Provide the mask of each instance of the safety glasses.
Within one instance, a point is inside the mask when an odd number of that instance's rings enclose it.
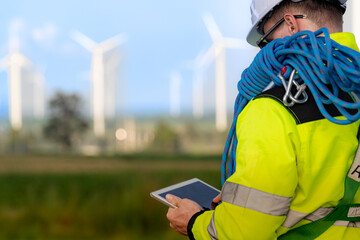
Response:
[[[266,45],[270,42],[265,39],[276,29],[276,28],[282,24],[285,20],[286,19],[282,18],[263,35],[256,43],[260,48],[262,48],[266,46]],[[295,19],[296,18],[306,18],[306,15],[293,15]]]

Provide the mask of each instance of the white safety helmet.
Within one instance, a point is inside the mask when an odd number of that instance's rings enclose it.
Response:
[[[252,0],[252,3],[250,7],[251,15],[252,26],[248,34],[247,39],[248,43],[249,43],[254,46],[257,46],[256,43],[262,36],[265,33],[261,33],[262,29],[259,29],[259,26],[263,26],[261,23],[264,18],[265,17],[278,5],[284,0]],[[342,7],[344,12],[345,12],[346,6],[346,1],[348,0],[326,0],[324,1],[334,2],[338,2],[340,7]],[[301,0],[290,0],[293,2],[299,2],[303,0]]]

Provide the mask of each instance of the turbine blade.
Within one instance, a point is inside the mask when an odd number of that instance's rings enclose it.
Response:
[[[239,49],[248,49],[249,45],[246,41],[242,39],[230,38],[225,38],[224,37],[223,42],[224,47],[228,48]]]
[[[76,30],[73,30],[70,34],[71,38],[78,43],[83,46],[87,50],[92,52],[94,49],[96,45],[96,42],[95,42],[91,39],[82,33]]]
[[[209,33],[213,41],[217,41],[218,39],[222,38],[222,35],[217,24],[216,23],[212,15],[208,12],[207,12],[203,14],[203,19]]]
[[[106,52],[113,49],[127,41],[128,38],[126,34],[119,34],[111,38],[100,43],[99,46],[102,48],[103,52]]]
[[[206,54],[207,52],[206,53],[204,49],[200,51],[197,55],[193,61],[195,66],[196,67],[200,67],[198,66],[202,64],[200,64],[203,58]]]
[[[212,45],[206,53],[202,55],[203,56],[199,59],[198,66],[201,67],[205,67],[209,65],[215,58],[215,45]]]

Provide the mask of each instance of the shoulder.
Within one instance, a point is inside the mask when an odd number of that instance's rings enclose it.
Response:
[[[266,98],[267,99],[271,99],[277,102],[293,117],[297,124],[301,124],[313,121],[324,119],[324,117],[320,111],[313,96],[313,95],[309,89],[305,89],[308,96],[308,100],[302,104],[296,104],[290,107],[286,106],[283,101],[283,97],[285,93],[285,89],[280,86],[276,86],[254,97],[253,101],[257,101],[257,100]],[[324,107],[329,114],[334,117],[341,116],[341,114],[333,104],[327,104],[329,105],[324,104]],[[351,95],[343,92],[339,92],[339,98],[349,102],[353,101]]]
[[[295,129],[297,124],[292,114],[289,114],[289,111],[285,108],[280,99],[275,96],[269,94],[269,95],[260,96],[255,98],[249,102],[239,115],[237,119],[236,129],[237,137],[245,136],[245,138],[265,136],[273,136],[281,132],[286,134],[290,132],[296,131]]]
[[[258,95],[253,98],[246,106],[240,114],[238,118],[238,122],[249,121],[263,123],[267,122],[266,125],[271,124],[272,121],[277,121],[281,118],[281,121],[289,121],[294,123],[294,116],[284,104],[282,100],[283,92],[282,94],[283,89],[280,87],[275,87]]]

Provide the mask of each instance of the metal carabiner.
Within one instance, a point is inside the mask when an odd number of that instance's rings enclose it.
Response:
[[[283,99],[284,104],[289,107],[293,106],[295,103],[300,104],[304,103],[308,100],[308,96],[305,90],[306,90],[306,84],[304,83],[300,85],[294,79],[294,78],[296,71],[294,68],[291,73],[288,82],[288,84],[282,75],[281,72],[278,74],[278,76],[282,82],[286,92],[285,93]],[[291,90],[293,85],[295,85],[297,91],[295,95],[296,96],[293,96]],[[304,97],[300,98],[301,94]]]

